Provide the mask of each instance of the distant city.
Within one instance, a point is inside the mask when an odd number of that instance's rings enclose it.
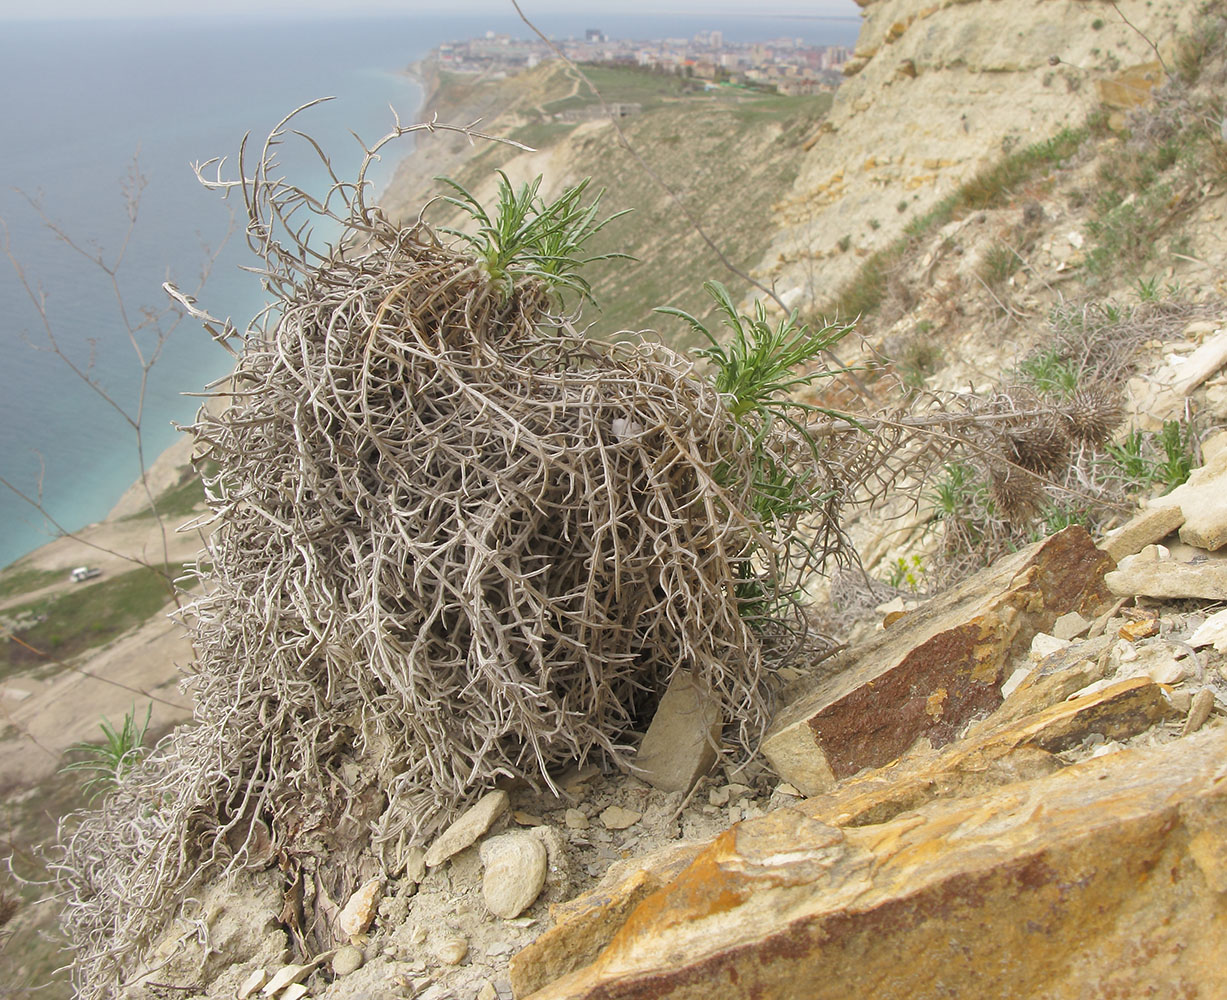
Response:
[[[770,89],[785,95],[807,95],[833,90],[842,78],[840,68],[851,56],[848,46],[812,46],[797,38],[782,38],[752,43],[726,42],[721,31],[703,31],[690,38],[670,38],[652,41],[611,39],[600,28],[591,28],[582,39],[558,40],[554,44],[575,62],[630,66],[688,77],[711,84],[740,84]],[[441,44],[433,54],[441,69],[455,73],[482,74],[487,76],[514,75],[558,56],[552,48],[540,40],[522,40],[488,31],[484,38]]]

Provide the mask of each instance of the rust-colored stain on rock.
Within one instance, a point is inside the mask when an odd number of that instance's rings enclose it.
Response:
[[[999,663],[1005,652],[1000,643],[991,642],[997,621],[980,619],[940,633],[916,648],[894,668],[876,678],[872,688],[866,684],[812,716],[809,723],[816,744],[822,749],[833,774],[840,780],[867,766],[882,766],[901,754],[923,735],[940,747],[956,737],[965,719],[992,711],[1001,703]],[[991,669],[988,680],[975,681],[974,675],[985,669],[988,651],[996,653],[997,668]],[[930,699],[939,688],[947,690],[939,714],[932,714]]]

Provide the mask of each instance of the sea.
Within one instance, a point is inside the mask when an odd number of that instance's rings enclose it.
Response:
[[[55,537],[102,519],[138,474],[135,426],[139,425],[149,463],[177,438],[176,424],[191,423],[203,388],[228,373],[233,360],[190,318],[166,330],[162,282],[169,280],[196,297],[201,307],[243,328],[267,301],[243,233],[243,206],[235,193],[228,200],[200,185],[192,165],[223,157],[221,177],[237,179],[237,156],[245,134],[253,149],[288,112],[318,98],[331,97],[294,120],[326,150],[337,174],[352,177],[368,145],[392,129],[395,113],[413,122],[424,97],[406,68],[441,42],[498,33],[527,38],[527,30],[508,5],[507,14],[422,13],[397,17],[192,19],[0,21],[0,338],[0,568]],[[534,20],[548,34],[561,40],[597,27],[611,37],[646,39],[689,37],[717,29],[731,42],[797,37],[811,44],[852,44],[858,21],[772,16],[760,9],[753,14],[544,14]],[[303,145],[280,156],[282,173],[315,195],[327,191],[327,172]],[[369,178],[377,191],[387,184],[400,157],[412,154],[411,137],[390,145]]]

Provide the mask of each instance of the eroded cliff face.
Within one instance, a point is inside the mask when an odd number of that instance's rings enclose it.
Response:
[[[792,306],[820,305],[853,275],[863,257],[895,240],[909,222],[1007,151],[1047,138],[1062,127],[1076,125],[1101,106],[1124,108],[1144,101],[1163,75],[1158,53],[1170,65],[1178,39],[1188,29],[1200,5],[1188,0],[1121,0],[1118,5],[1095,0],[859,0],[866,20],[825,128],[808,151],[792,192],[775,206],[776,235],[759,271],[776,282]]]

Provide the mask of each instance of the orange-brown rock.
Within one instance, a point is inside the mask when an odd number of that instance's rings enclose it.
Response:
[[[1206,1000],[1227,996],[1227,764],[1227,728],[1217,728],[1155,749],[1126,751],[1091,760],[1037,780],[1014,783],[967,799],[932,803],[878,825],[839,828],[793,807],[740,823],[710,842],[680,873],[636,904],[611,940],[590,963],[531,994],[532,1000],[795,1000],[978,1000],[990,996],[1072,1000],[1086,998],[1169,996]]]
[[[641,901],[660,889],[691,863],[704,845],[697,841],[671,845],[634,860],[614,864],[594,888],[572,900],[551,906],[550,913],[555,925],[514,956],[510,963],[509,973],[515,997],[525,996],[595,959],[623,925],[631,912]]]
[[[859,826],[884,822],[907,810],[916,809],[933,800],[978,794],[997,786],[1044,776],[1064,766],[1054,755],[1078,746],[1094,731],[1109,739],[1124,740],[1178,715],[1160,686],[1144,676],[1121,681],[1094,693],[1064,702],[1022,719],[1006,719],[997,726],[991,716],[975,736],[950,745],[937,752],[911,754],[890,765],[854,777],[829,794],[813,797],[797,807],[808,815],[843,826]]]
[[[817,794],[866,767],[879,767],[900,756],[922,736],[938,747],[950,741],[973,719],[987,715],[1000,705],[1004,667],[1013,654],[1027,647],[1035,633],[1050,628],[1056,618],[1072,610],[1093,614],[1109,597],[1102,578],[1113,564],[1081,527],[1071,527],[1012,555],[911,613],[833,666],[834,676],[781,712],[765,738],[761,749],[779,775],[807,794]]]

